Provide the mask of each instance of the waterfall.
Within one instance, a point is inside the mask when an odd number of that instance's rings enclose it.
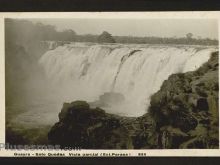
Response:
[[[215,47],[201,46],[156,45],[132,44],[127,45],[121,44],[102,44],[80,43],[70,43],[48,51],[43,55],[39,61],[45,72],[46,77],[51,86],[52,87],[60,91],[61,98],[62,102],[71,102],[75,100],[85,100],[89,102],[97,100],[99,96],[106,92],[117,92],[123,94],[126,100],[120,106],[108,108],[105,110],[110,113],[114,113],[129,116],[139,116],[145,113],[150,101],[150,96],[157,91],[158,91],[164,80],[166,80],[171,74],[192,71],[196,69],[209,59],[211,52],[212,52],[218,49]]]

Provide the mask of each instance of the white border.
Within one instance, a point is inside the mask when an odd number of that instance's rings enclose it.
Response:
[[[133,19],[171,19],[215,19],[220,20],[220,12],[216,11],[210,12],[77,12],[71,13],[65,12],[61,13],[51,12],[44,13],[42,12],[34,13],[28,12],[30,13],[15,12],[17,13],[0,13],[0,118],[1,116],[0,123],[0,143],[5,143],[5,86],[4,53],[5,48],[4,43],[4,18],[88,18],[92,19],[97,18],[102,19],[100,18],[109,19],[113,18],[122,19],[128,19],[126,18]],[[19,153],[29,153],[31,157],[36,157],[36,153],[45,153],[48,157],[48,153],[64,153],[67,157],[71,153],[79,153],[82,157],[84,153],[88,153],[92,154],[94,153],[98,153],[98,156],[102,156],[104,152],[105,153],[109,154],[113,157],[115,157],[112,153],[120,154],[121,153],[126,154],[126,153],[130,156],[139,156],[138,153],[144,153],[148,156],[220,156],[220,149],[165,149],[161,150],[157,149],[143,150],[92,150],[70,151],[42,151],[36,150],[28,151],[20,150],[22,151],[10,151],[2,149],[0,151],[0,156],[7,156],[5,157],[14,156],[14,152]]]

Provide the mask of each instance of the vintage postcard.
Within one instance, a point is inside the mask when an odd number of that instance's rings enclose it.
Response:
[[[104,157],[139,156],[220,156],[219,143],[219,24],[220,12],[104,12],[78,12],[74,13],[0,13],[0,123],[0,156],[35,157]]]

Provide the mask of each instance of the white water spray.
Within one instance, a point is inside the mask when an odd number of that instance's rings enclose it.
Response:
[[[154,93],[158,91],[164,80],[166,80],[171,74],[192,71],[196,69],[209,59],[211,52],[215,51],[216,47],[188,46],[136,45],[103,44],[75,43],[58,47],[45,53],[41,58],[39,62],[44,69],[46,76],[48,80],[54,88],[60,91],[61,102],[71,102],[75,100],[85,100],[91,102],[97,100],[99,96],[106,92],[117,92],[123,94],[126,100],[122,104],[105,109],[107,112],[129,116],[139,116],[145,114],[150,101],[150,96]]]

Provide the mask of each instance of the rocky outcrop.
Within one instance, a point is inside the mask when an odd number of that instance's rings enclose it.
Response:
[[[150,106],[147,113],[141,117],[135,118],[123,117],[105,113],[105,111],[95,106],[103,104],[109,101],[108,99],[112,100],[112,94],[106,94],[102,96],[98,102],[92,103],[92,109],[86,101],[77,101],[70,103],[64,103],[63,107],[59,115],[59,122],[52,127],[48,135],[49,142],[55,144],[59,144],[63,147],[67,146],[80,147],[86,149],[145,149],[160,148],[164,149],[181,148],[219,148],[219,142],[218,97],[218,52],[212,54],[210,60],[194,72],[182,73],[172,75],[164,82],[159,91],[152,96]]]
[[[218,131],[219,126],[218,119],[218,52],[213,53],[209,61],[202,66],[195,72],[191,72],[171,75],[168,80],[165,81],[158,92],[151,97],[151,105],[149,109],[149,112],[152,117],[155,124],[155,131],[158,137],[157,143],[156,145],[160,148],[218,148],[219,143],[218,136],[219,138]]]
[[[84,101],[77,101],[70,103],[64,103],[61,111],[59,115],[59,122],[54,125],[51,129],[48,135],[48,138],[51,144],[59,144],[63,147],[71,146],[74,147],[78,147],[86,149],[96,148],[105,149],[110,149],[131,148],[131,139],[127,135],[128,133],[125,127],[120,123],[121,118],[117,116],[105,113],[105,111],[99,108],[91,109],[88,103]]]

